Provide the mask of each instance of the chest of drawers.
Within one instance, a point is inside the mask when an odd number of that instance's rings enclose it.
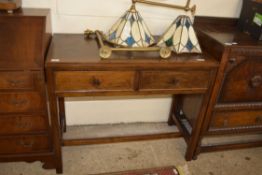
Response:
[[[219,60],[221,64],[217,75],[206,116],[206,121],[204,122],[202,136],[202,143],[199,150],[203,152],[209,151],[249,147],[262,146],[262,141],[261,137],[262,129],[262,43],[251,38],[248,34],[240,32],[236,26],[237,20],[233,19],[226,19],[227,22],[220,26],[216,23],[212,23],[212,17],[211,22],[207,24],[198,25],[198,33],[201,40],[203,48],[209,50],[211,54]],[[212,143],[212,139],[219,136],[224,141],[223,144]],[[235,137],[238,137],[242,139],[232,139]]]
[[[50,138],[49,122],[48,115],[46,90],[44,72],[44,67],[45,55],[51,39],[50,16],[49,10],[41,9],[24,9],[12,14],[7,14],[4,12],[0,12],[0,100],[0,162],[15,161],[41,161],[45,163],[45,166],[51,168],[53,166],[53,153],[52,142]]]

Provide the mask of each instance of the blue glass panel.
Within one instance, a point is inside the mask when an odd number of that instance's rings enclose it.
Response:
[[[151,40],[151,39],[145,32],[145,39],[146,43],[148,43],[149,44]]]
[[[191,41],[192,40],[188,40],[187,45],[186,43],[186,47],[190,52],[192,50],[194,46]]]
[[[188,30],[191,25],[189,21],[187,19],[185,25],[187,28]]]
[[[109,40],[112,40],[116,38],[116,31],[114,32],[109,36]]]
[[[135,42],[135,41],[132,36],[131,36],[127,38],[125,42],[129,45],[127,46],[132,46]]]

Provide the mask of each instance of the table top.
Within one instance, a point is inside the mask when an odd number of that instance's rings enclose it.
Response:
[[[200,54],[185,54],[177,55],[173,54],[170,59],[163,59],[159,56],[159,52],[121,52],[113,53],[110,59],[101,59],[99,55],[99,51],[98,42],[94,39],[85,39],[83,34],[55,34],[52,40],[46,62],[46,67],[60,67],[91,68],[113,68],[111,67],[134,68],[139,69],[139,67],[148,68],[164,68],[187,67],[192,67],[207,68],[218,67],[218,62],[211,56],[206,53]]]

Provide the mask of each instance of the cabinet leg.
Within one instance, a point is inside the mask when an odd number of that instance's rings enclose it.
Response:
[[[59,98],[56,96],[55,91],[55,86],[54,81],[55,83],[54,77],[55,77],[53,72],[52,69],[47,69],[46,73],[47,77],[47,83],[48,91],[49,103],[50,113],[51,125],[52,143],[54,154],[53,160],[56,166],[56,171],[57,173],[61,173],[63,172],[62,159],[62,145],[61,140],[62,142],[62,136],[60,123],[59,104]]]

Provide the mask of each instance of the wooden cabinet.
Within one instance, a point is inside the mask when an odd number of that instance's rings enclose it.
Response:
[[[199,141],[199,147],[198,152],[204,152],[229,149],[262,146],[262,139],[250,142],[248,139],[249,135],[256,134],[261,136],[262,130],[262,43],[251,38],[248,34],[240,32],[236,27],[237,21],[236,19],[232,19],[202,18],[201,17],[196,20],[197,24],[196,26],[201,43],[204,50],[209,50],[209,53],[215,57],[220,61],[220,65],[207,110],[206,116],[202,126],[202,131],[201,135],[202,141]],[[212,138],[218,137],[223,138],[223,144],[212,143]],[[244,134],[246,135],[239,140],[232,139],[232,137],[241,135]],[[209,144],[203,144],[205,139],[209,139]],[[219,23],[224,25],[220,27]]]
[[[53,158],[52,143],[50,137],[47,103],[44,69],[45,54],[51,39],[50,16],[49,10],[41,9],[24,9],[12,14],[7,14],[4,12],[0,12],[0,100],[0,162],[15,161],[41,161],[49,165],[49,167],[54,167],[52,159]]]

